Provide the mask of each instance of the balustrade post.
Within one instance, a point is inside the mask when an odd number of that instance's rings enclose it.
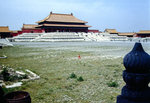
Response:
[[[150,58],[149,54],[146,53],[143,48],[141,44],[142,43],[135,43],[135,44],[131,52],[130,52],[124,57],[123,61],[124,67],[125,65],[126,70],[123,71],[123,80],[125,81],[126,85],[122,88],[121,95],[120,94],[117,98],[117,103],[150,103],[150,87],[148,85],[150,81]]]
[[[0,103],[4,103],[4,92],[1,86],[0,87]]]

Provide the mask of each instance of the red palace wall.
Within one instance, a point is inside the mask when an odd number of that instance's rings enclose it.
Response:
[[[21,34],[24,33],[39,33],[46,32],[44,30],[40,29],[22,29],[22,31],[18,31],[17,33],[11,33],[12,36],[16,36]]]
[[[99,33],[101,31],[97,30],[88,30],[88,32]]]
[[[135,37],[142,37],[140,38],[150,37],[150,34],[136,34]]]
[[[22,33],[41,33],[45,31],[41,29],[22,29]]]
[[[10,34],[14,37],[15,36],[21,35],[19,34],[22,34],[22,31],[17,31],[19,32],[12,33]]]
[[[18,35],[18,33],[11,33],[11,34],[13,37]]]

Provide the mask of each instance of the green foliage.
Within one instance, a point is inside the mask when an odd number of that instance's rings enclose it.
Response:
[[[6,66],[2,66],[2,70],[3,69],[1,73],[3,75],[4,81],[8,81],[10,77],[9,76],[10,74],[8,72],[8,67]]]
[[[73,73],[68,77],[71,78],[78,78],[76,79],[78,80],[76,81],[81,81],[79,82],[84,81],[83,77],[82,76],[78,77],[79,78],[76,77],[78,76],[74,73]]]
[[[72,50],[66,49],[68,50],[61,49],[62,47],[59,48],[62,50],[54,49],[58,46],[54,46],[47,48],[43,47],[33,48],[25,46],[16,46],[16,45],[12,48],[6,48],[6,47],[1,50],[0,49],[0,54],[4,54],[8,56],[10,58],[4,59],[0,59],[0,63],[4,65],[9,65],[13,68],[22,67],[17,69],[18,71],[23,70],[26,68],[29,69],[37,74],[39,74],[41,78],[37,80],[34,81],[24,82],[22,86],[21,87],[5,89],[5,93],[12,92],[10,91],[22,90],[26,91],[30,93],[32,97],[32,103],[50,103],[63,102],[67,101],[67,103],[69,102],[86,103],[97,101],[104,103],[115,103],[116,101],[116,97],[120,94],[120,90],[119,88],[115,88],[111,89],[107,86],[107,82],[114,80],[118,80],[120,87],[124,87],[124,81],[120,80],[122,72],[124,68],[122,64],[120,64],[120,61],[122,61],[122,58],[113,59],[101,58],[100,57],[99,53],[91,52],[85,52]],[[83,58],[79,61],[77,58],[77,54],[83,54]],[[77,78],[70,78],[70,76],[73,71],[76,74]],[[79,76],[83,76],[84,82],[80,82],[77,80]],[[102,47],[98,47],[99,50],[101,50]],[[96,95],[100,93],[104,95]],[[92,47],[92,50],[95,49],[95,47]],[[91,93],[92,91],[94,95],[89,94]],[[118,67],[113,65],[119,65]],[[77,49],[80,48],[79,45]],[[105,66],[108,64],[110,66]],[[68,77],[68,80],[65,79]],[[91,88],[86,88],[86,87],[90,87]],[[101,54],[104,53],[103,51]],[[64,56],[63,58],[61,57]],[[85,80],[86,77],[86,82]]]
[[[111,81],[107,83],[108,87],[118,87],[120,85],[116,82],[118,81]]]
[[[24,75],[23,75],[17,78],[20,80],[23,79],[27,79],[28,77],[28,75],[26,74]]]
[[[84,80],[81,75],[79,78],[76,79],[81,82],[81,81],[85,81]]]
[[[77,78],[77,77],[75,73],[72,73],[69,78]]]
[[[9,75],[8,81],[15,81],[19,79],[18,76],[14,75],[10,76]]]
[[[4,81],[11,81],[11,82],[23,79],[27,79],[28,77],[28,75],[27,74],[23,75],[19,75],[15,74],[15,71],[11,68],[7,66],[2,66],[2,70],[1,74],[3,77]]]

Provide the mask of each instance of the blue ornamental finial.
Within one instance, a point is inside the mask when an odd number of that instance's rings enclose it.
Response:
[[[150,71],[149,73],[150,67],[150,58],[149,54],[146,53],[143,48],[141,44],[142,43],[135,43],[135,44],[131,52],[128,53],[124,58],[123,62],[126,69],[126,70],[123,71],[123,80],[125,81],[126,85],[122,88],[121,95],[117,96],[117,103],[150,103],[150,87],[148,85],[150,81]]]
[[[149,54],[146,53],[143,48],[141,44],[142,43],[135,43],[135,44],[131,52],[128,53],[124,58],[123,62],[125,67],[128,72],[137,73],[144,73],[149,72],[150,68],[150,58]]]

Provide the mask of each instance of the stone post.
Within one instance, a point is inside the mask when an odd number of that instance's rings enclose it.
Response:
[[[150,87],[148,85],[150,81],[150,58],[149,54],[146,53],[143,48],[141,44],[142,43],[135,43],[135,44],[131,52],[128,53],[124,58],[123,63],[126,69],[126,70],[123,71],[123,80],[124,80],[126,84],[122,89],[121,96],[120,94],[117,98],[117,103],[150,103]]]
[[[0,87],[0,103],[4,103],[4,92],[1,86]]]

